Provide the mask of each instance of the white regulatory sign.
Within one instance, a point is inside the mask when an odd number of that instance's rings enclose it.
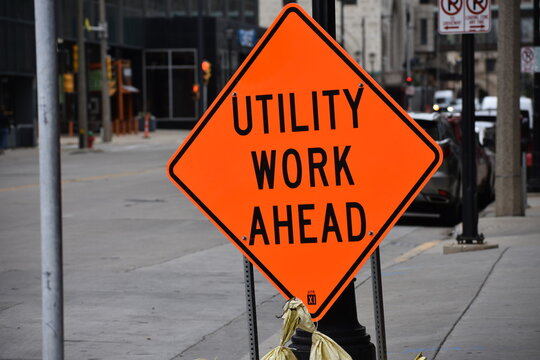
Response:
[[[491,27],[491,21],[490,0],[439,0],[439,14],[438,18],[439,22],[439,34],[468,34],[489,32]]]

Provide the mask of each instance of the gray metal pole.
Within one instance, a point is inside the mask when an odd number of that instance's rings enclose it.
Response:
[[[59,127],[58,122],[58,85],[56,47],[55,14],[54,0],[34,0],[35,12],[36,58],[38,104],[40,185],[41,223],[42,272],[42,331],[43,335],[42,350],[42,359],[47,360],[62,360],[64,356],[63,342],[64,338],[63,313],[62,235],[61,205],[60,162]]]
[[[87,98],[86,64],[84,30],[84,11],[83,0],[78,0],[77,7],[77,39],[79,54],[79,63],[77,84],[78,102],[78,115],[79,137],[79,148],[84,149],[88,147],[87,134]]]
[[[102,102],[102,110],[103,132],[102,136],[103,142],[110,142],[112,139],[112,134],[111,109],[109,93],[109,87],[107,71],[107,48],[108,30],[106,18],[106,13],[105,0],[99,0],[99,25],[103,30],[99,32],[100,40],[101,72]]]
[[[247,317],[250,345],[250,360],[259,360],[258,332],[257,323],[256,307],[255,290],[254,279],[253,266],[246,257],[243,257],[245,286],[246,294]]]
[[[377,349],[377,360],[387,360],[386,334],[385,327],[384,305],[383,298],[382,277],[379,246],[370,257],[371,267],[372,281],[374,313],[375,320]]]
[[[520,1],[500,1],[499,6],[499,24],[497,40],[498,53],[497,64],[497,76],[498,80],[497,95],[498,100],[497,109],[496,134],[496,189],[495,210],[496,216],[523,216],[525,212],[523,206],[522,193],[520,142],[519,84],[520,78]]]

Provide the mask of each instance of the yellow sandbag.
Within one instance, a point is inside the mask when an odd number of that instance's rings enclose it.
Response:
[[[312,333],[312,345],[310,353],[310,360],[353,360],[335,341],[326,335],[316,331],[316,326],[312,321],[311,316],[302,301],[296,298],[292,298],[283,306],[283,320],[282,331],[280,339],[280,345],[269,352],[260,360],[298,360],[290,348],[284,346],[293,336],[297,328]]]
[[[284,311],[283,315],[284,321],[282,333],[285,333],[285,327],[287,327],[287,333],[290,333],[290,335],[287,339],[287,341],[292,337],[297,327],[305,331],[312,333],[316,330],[315,324],[312,321],[311,316],[302,301],[298,299],[293,297],[284,305],[283,310]]]
[[[262,360],[297,360],[296,356],[294,354],[291,349],[288,348],[283,346],[278,346],[272,350],[261,359]]]
[[[314,331],[312,337],[312,345],[310,353],[310,360],[352,360],[351,356],[339,345],[336,342],[326,335],[318,331]]]
[[[293,352],[288,348],[284,346],[291,338],[294,334],[297,327],[300,322],[299,313],[296,309],[303,303],[295,298],[292,298],[284,304],[282,317],[283,321],[282,330],[280,340],[280,344],[263,357],[261,360],[297,360],[297,359]]]

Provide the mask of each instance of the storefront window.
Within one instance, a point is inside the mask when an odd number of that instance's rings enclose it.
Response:
[[[163,121],[176,120],[195,120],[196,112],[196,99],[193,98],[192,89],[195,83],[196,69],[196,52],[192,49],[165,49],[163,50],[149,50],[145,52],[145,67],[146,77],[144,97],[147,109],[159,120]]]

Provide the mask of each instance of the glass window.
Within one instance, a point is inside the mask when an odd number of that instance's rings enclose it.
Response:
[[[195,100],[192,96],[192,87],[195,82],[194,73],[195,75],[194,69],[173,69],[172,74],[173,107],[173,118],[190,117],[195,117]]]
[[[168,53],[166,52],[151,51],[146,53],[146,65],[147,67],[156,66],[168,66]]]
[[[147,69],[146,76],[146,94],[148,111],[158,118],[169,118],[169,69]]]
[[[487,59],[486,60],[485,66],[486,68],[486,72],[491,73],[492,73],[495,71],[496,63],[496,59],[494,58],[489,58]]]
[[[521,20],[521,41],[524,43],[533,43],[533,18],[531,17],[522,17]]]
[[[423,45],[427,45],[428,37],[427,29],[428,29],[427,19],[423,18],[424,19],[420,19],[420,44]]]
[[[194,65],[195,63],[195,56],[194,52],[188,51],[173,51],[172,54],[172,64],[173,66],[182,65]]]

